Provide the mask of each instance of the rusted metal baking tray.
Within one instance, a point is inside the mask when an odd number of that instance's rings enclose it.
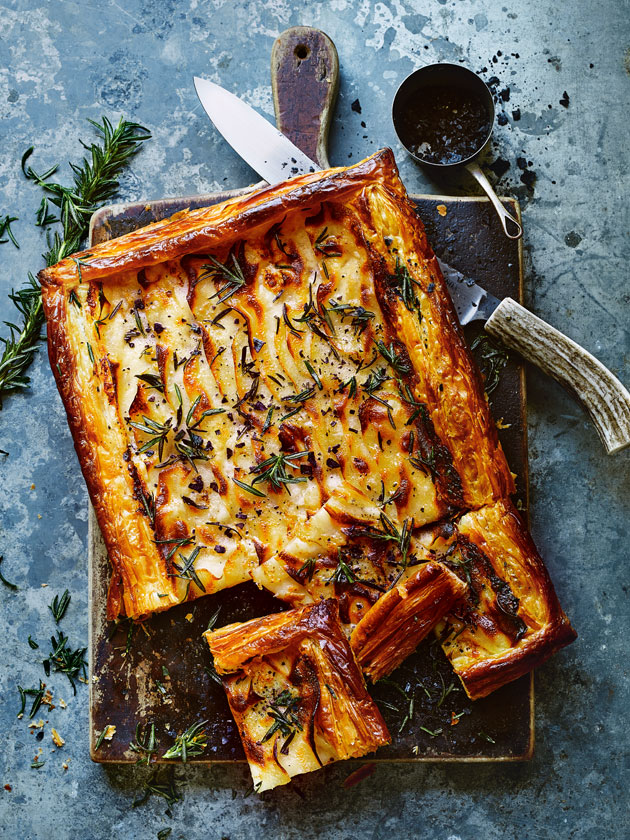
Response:
[[[90,679],[91,757],[98,762],[135,762],[139,756],[128,748],[135,737],[136,725],[155,724],[159,758],[173,742],[176,735],[196,722],[207,720],[208,745],[203,755],[191,760],[198,763],[245,761],[240,742],[222,688],[213,681],[204,668],[209,664],[207,645],[200,637],[217,607],[221,607],[217,626],[281,610],[287,607],[249,583],[181,605],[139,624],[107,622],[105,614],[106,594],[110,572],[106,552],[94,514],[90,511]],[[391,678],[393,683],[377,685],[373,690],[393,737],[392,744],[377,751],[375,761],[504,761],[529,759],[533,750],[533,678],[528,675],[476,702],[469,701],[437,644],[427,639]],[[522,246],[504,236],[487,199],[414,196],[418,210],[436,254],[461,271],[472,276],[496,296],[522,300]],[[512,358],[504,370],[491,399],[494,418],[501,422],[500,436],[513,472],[517,473],[518,503],[527,509],[527,458],[524,374],[522,365]],[[174,199],[105,208],[94,216],[91,231],[92,244],[120,235],[189,207],[207,206],[235,193],[219,193],[186,199]],[[96,748],[98,735],[109,723],[117,727],[113,738]],[[470,341],[480,332],[473,324],[467,336]],[[517,202],[510,201],[518,214]]]

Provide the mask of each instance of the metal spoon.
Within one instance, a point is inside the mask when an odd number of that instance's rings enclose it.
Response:
[[[448,63],[439,63],[423,67],[410,74],[399,87],[393,101],[392,116],[395,131],[400,141],[410,155],[420,164],[434,170],[443,172],[463,167],[476,179],[492,203],[499,217],[506,236],[512,240],[522,237],[522,226],[504,207],[476,160],[490,140],[495,118],[495,109],[492,94],[483,80],[472,71],[462,66]],[[418,147],[422,142],[422,137],[417,135],[412,138],[405,123],[412,109],[414,115],[422,116],[423,105],[429,102],[426,92],[428,88],[441,88],[453,90],[461,95],[470,96],[470,102],[482,106],[483,120],[472,121],[469,127],[471,136],[475,134],[482,138],[467,155],[451,162],[435,162],[418,152]],[[487,133],[483,130],[487,124]]]

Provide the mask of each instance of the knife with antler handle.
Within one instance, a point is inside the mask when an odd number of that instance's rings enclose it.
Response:
[[[330,113],[335,99],[338,76],[338,60],[334,43],[323,33],[308,27],[296,27],[283,33],[274,45],[272,56],[272,74],[275,108],[278,120],[277,128],[238,97],[212,82],[195,77],[194,84],[202,106],[218,130],[239,155],[270,184],[327,167],[326,144]],[[474,281],[440,261],[440,266],[461,324],[476,320],[483,320],[485,330],[569,389],[587,410],[609,455],[630,447],[630,393],[610,371],[585,349],[511,298],[499,300]],[[300,73],[317,72],[319,85],[307,85],[309,95],[299,100],[300,121],[292,134],[301,149],[282,133],[284,107],[295,107],[295,101],[288,101],[296,92]],[[283,73],[283,65],[291,64],[292,74]],[[281,80],[292,78],[289,89]]]

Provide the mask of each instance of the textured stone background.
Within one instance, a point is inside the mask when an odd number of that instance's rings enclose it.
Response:
[[[510,87],[506,126],[498,127],[489,163],[501,156],[512,164],[499,186],[521,198],[524,212],[528,303],[535,311],[567,331],[630,384],[628,325],[630,321],[627,120],[630,85],[630,5],[624,0],[527,0],[332,0],[325,2],[214,0],[6,1],[0,4],[0,212],[20,216],[14,228],[22,249],[1,244],[0,317],[14,317],[5,293],[39,267],[44,244],[33,222],[39,191],[20,174],[19,159],[32,143],[35,169],[78,158],[78,137],[91,138],[86,118],[124,115],[148,126],[155,135],[124,179],[121,196],[130,199],[185,194],[248,183],[255,177],[216,134],[197,104],[191,78],[195,72],[230,87],[267,114],[272,114],[268,64],[273,37],[290,25],[309,23],[326,31],[338,45],[343,76],[329,153],[333,164],[359,159],[382,145],[393,145],[409,190],[440,192],[400,152],[388,117],[397,83],[416,66],[436,60],[459,61]],[[444,840],[627,837],[628,775],[628,590],[629,454],[607,458],[580,408],[558,386],[533,370],[528,372],[533,531],[580,639],[537,673],[537,745],[534,761],[523,765],[471,766],[460,765],[380,766],[372,777],[347,793],[339,786],[349,769],[339,765],[299,783],[303,799],[292,788],[244,799],[249,782],[244,767],[179,770],[184,800],[166,817],[163,799],[130,808],[146,776],[141,769],[108,769],[90,763],[87,747],[87,686],[79,684],[76,699],[61,674],[48,681],[69,708],[51,711],[41,743],[17,717],[17,685],[36,686],[53,623],[47,606],[53,595],[69,587],[73,600],[63,626],[73,644],[87,644],[86,493],[44,351],[33,367],[32,390],[8,400],[0,416],[0,447],[11,454],[0,459],[0,546],[5,574],[21,586],[17,594],[0,587],[3,632],[0,643],[0,781],[13,789],[0,791],[1,838],[155,838],[160,828],[173,827],[172,838],[301,838],[418,837]],[[520,181],[519,156],[537,176],[533,191]],[[68,743],[51,753],[50,726],[57,727]],[[29,769],[37,747],[44,747],[45,768]],[[43,647],[33,652],[26,641],[29,632]],[[569,108],[559,105],[564,91],[569,93]],[[349,107],[359,97],[362,115]],[[451,189],[475,190],[465,182]]]

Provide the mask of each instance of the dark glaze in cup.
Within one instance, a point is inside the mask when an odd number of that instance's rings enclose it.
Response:
[[[486,193],[498,214],[505,234],[513,240],[522,237],[522,226],[504,207],[476,160],[490,140],[494,123],[495,111],[492,94],[482,79],[470,70],[460,65],[441,63],[426,66],[415,71],[402,82],[393,100],[392,115],[393,124],[398,138],[409,154],[421,165],[433,170],[445,172],[463,166],[477,181]],[[469,100],[470,121],[462,139],[461,154],[452,153],[458,146],[457,142],[449,140],[444,146],[445,158],[447,145],[452,161],[439,163],[418,151],[423,142],[421,135],[413,136],[413,122],[423,125],[423,115],[429,117],[427,94],[435,95],[435,90],[443,87],[446,97],[449,91],[465,103],[468,94]],[[461,131],[463,126],[458,124],[452,131]],[[423,110],[423,105],[426,101],[428,106]]]

